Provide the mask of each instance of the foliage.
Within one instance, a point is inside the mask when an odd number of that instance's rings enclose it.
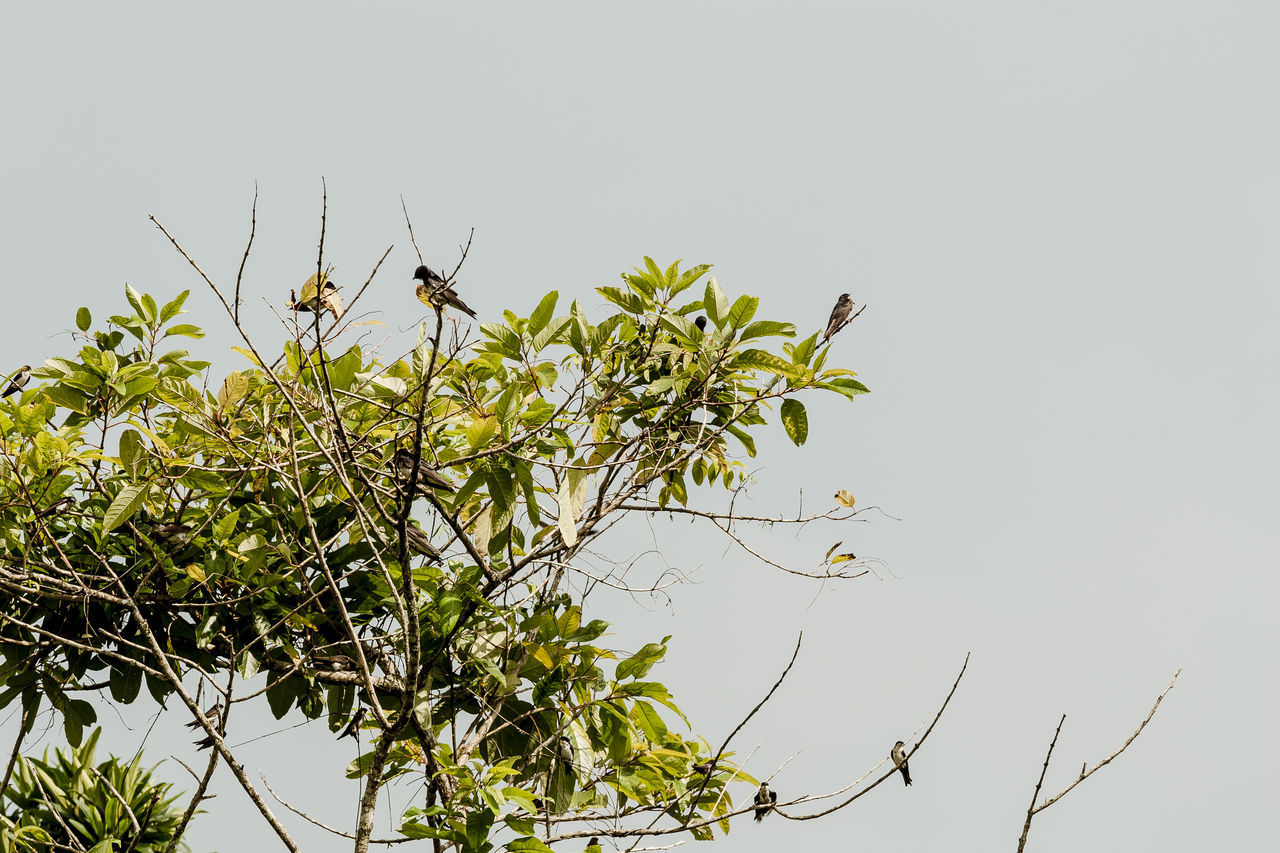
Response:
[[[95,853],[120,850],[154,853],[168,849],[183,812],[174,806],[180,795],[170,793],[171,785],[153,781],[152,770],[142,768],[140,755],[127,765],[114,757],[94,765],[94,753],[101,730],[95,729],[79,746],[66,751],[58,749],[51,760],[47,751],[42,759],[20,757],[4,796],[16,811],[16,818],[5,817],[0,828],[0,848],[7,850],[83,849]]]
[[[130,309],[96,331],[88,308],[77,313],[79,354],[47,361],[27,390],[0,406],[0,576],[1,708],[19,699],[29,715],[46,703],[61,715],[72,745],[96,719],[92,705],[68,692],[102,681],[115,702],[132,703],[142,693],[198,711],[182,680],[195,672],[249,679],[265,673],[265,699],[276,718],[296,712],[339,730],[359,706],[373,744],[347,771],[367,786],[358,837],[367,840],[378,790],[395,777],[418,772],[428,781],[425,800],[404,814],[402,832],[474,851],[540,849],[565,834],[551,818],[562,814],[641,825],[664,813],[699,839],[729,829],[730,781],[755,782],[703,740],[672,728],[683,715],[665,686],[647,677],[666,652],[667,637],[627,656],[599,642],[609,623],[585,615],[569,584],[583,550],[625,515],[689,506],[695,493],[739,488],[768,411],[777,401],[786,436],[802,445],[809,427],[800,393],[820,389],[852,398],[866,391],[850,370],[828,368],[817,332],[795,343],[791,323],[758,318],[756,297],[729,298],[704,266],[662,268],[646,257],[644,267],[597,291],[616,311],[593,323],[576,300],[560,315],[558,293],[547,293],[525,317],[509,311],[470,342],[440,313],[401,358],[336,344],[352,324],[308,313],[274,360],[247,337],[237,350],[249,363],[206,390],[199,383],[207,364],[164,346],[173,337],[201,337],[197,326],[176,323],[187,293],[163,305],[126,287]],[[199,721],[224,760],[226,713]],[[412,475],[428,466],[451,483],[452,492]],[[397,449],[412,456],[406,471],[392,461]],[[205,686],[230,697],[231,681]],[[692,768],[715,757],[709,774]]]

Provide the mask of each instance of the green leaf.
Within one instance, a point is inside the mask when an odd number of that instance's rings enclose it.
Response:
[[[142,682],[142,671],[132,666],[113,667],[110,672],[109,681],[109,688],[113,699],[123,704],[128,704],[134,701],[139,693]]]
[[[794,398],[786,398],[781,405],[781,419],[787,435],[797,447],[804,444],[807,438],[808,430],[807,414],[803,405],[800,401]]]
[[[576,523],[582,512],[585,503],[588,477],[587,472],[575,468],[568,471],[562,479],[557,500],[559,505],[558,526],[565,545],[571,547],[577,543]],[[582,464],[580,460],[574,464]]]
[[[558,291],[550,291],[540,302],[530,316],[528,330],[531,335],[537,335],[547,324],[553,315],[558,298]]]
[[[714,276],[708,279],[704,295],[704,309],[712,323],[718,327],[723,327],[729,311],[729,302]]]
[[[166,323],[181,312],[183,304],[189,295],[190,290],[185,290],[176,297],[161,308],[160,315],[160,319],[162,323]]]
[[[727,327],[737,330],[747,324],[755,314],[759,304],[759,299],[746,295],[741,295],[734,303],[727,316]]]
[[[487,445],[497,432],[498,420],[495,416],[486,415],[475,419],[467,428],[466,436],[472,451],[480,449]]]
[[[746,326],[739,335],[739,340],[744,341],[760,337],[772,336],[795,337],[796,331],[794,324],[767,320],[753,322]]]
[[[103,519],[103,533],[110,532],[130,519],[143,503],[149,487],[149,483],[126,485],[117,494],[105,513]]]
[[[92,323],[92,319],[91,314],[88,308],[83,306],[77,309],[76,318],[76,324],[78,329],[82,332],[87,332]]]
[[[189,324],[179,324],[168,328],[162,337],[176,336],[183,336],[195,339],[203,338],[205,334],[204,330],[197,326]]]
[[[506,845],[506,849],[515,853],[554,853],[553,850],[536,837],[529,836],[515,838]]]

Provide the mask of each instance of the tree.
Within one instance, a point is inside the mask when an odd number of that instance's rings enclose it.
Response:
[[[614,312],[594,320],[575,299],[562,314],[554,290],[523,315],[468,327],[447,314],[460,298],[453,288],[471,243],[449,276],[419,271],[419,297],[432,306],[414,344],[395,356],[348,342],[363,320],[354,311],[391,249],[344,307],[327,272],[322,229],[315,273],[288,302],[283,352],[273,356],[243,331],[239,277],[230,293],[211,281],[170,236],[226,308],[247,364],[205,392],[196,383],[209,365],[168,347],[170,337],[201,337],[197,326],[178,322],[187,291],[165,304],[125,287],[130,309],[96,330],[88,308],[77,312],[78,356],[50,359],[0,412],[0,535],[4,537],[1,707],[19,698],[28,716],[45,704],[61,715],[68,740],[77,744],[95,709],[68,691],[101,687],[118,703],[177,697],[213,750],[173,839],[181,838],[217,764],[223,761],[288,850],[298,846],[223,737],[232,710],[258,693],[244,682],[265,675],[264,699],[277,719],[293,712],[371,737],[371,746],[347,771],[364,785],[359,818],[348,834],[358,852],[368,848],[379,793],[392,778],[421,772],[424,795],[402,815],[400,833],[464,852],[540,850],[567,839],[729,832],[731,817],[754,811],[757,781],[733,762],[729,743],[682,735],[672,724],[685,718],[666,686],[649,678],[669,637],[621,657],[597,642],[609,624],[584,612],[568,583],[591,546],[628,514],[687,512],[736,539],[734,524],[838,523],[854,517],[852,495],[838,493],[831,509],[805,518],[753,517],[709,505],[716,491],[732,496],[747,483],[744,465],[774,405],[787,436],[800,446],[808,435],[803,393],[828,391],[854,400],[867,390],[849,369],[827,366],[831,346],[783,321],[757,318],[757,298],[727,295],[705,267],[660,266],[648,258],[616,286],[596,289]],[[853,556],[831,551],[817,577],[850,578],[866,573]],[[829,811],[842,808],[897,771],[882,757],[879,775]]]
[[[19,757],[13,770],[12,785],[4,786],[4,797],[16,808],[16,818],[6,818],[0,828],[0,849],[75,850],[104,853],[116,850],[131,850],[140,853],[161,853],[177,840],[175,833],[184,813],[174,805],[181,795],[170,793],[171,785],[152,781],[152,771],[142,767],[140,755],[127,765],[115,757],[94,765],[94,754],[101,730],[95,730],[78,746],[66,751],[58,749],[51,760],[47,751],[42,759]]]

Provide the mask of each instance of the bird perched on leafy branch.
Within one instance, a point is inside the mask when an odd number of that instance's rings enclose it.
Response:
[[[359,741],[359,731],[367,712],[366,708],[362,706],[355,713],[351,719],[346,725],[338,737],[339,740],[350,737]]]
[[[755,821],[759,822],[773,809],[777,801],[777,793],[771,790],[766,782],[762,782],[754,798],[755,810]]]
[[[329,280],[327,274],[321,274],[319,278],[321,285],[317,288],[317,276],[313,275],[303,286],[300,300],[291,288],[291,302],[287,307],[294,311],[319,313],[329,309],[335,321],[340,320],[345,311],[341,298],[337,292],[340,288]]]
[[[418,484],[425,487],[439,489],[451,492],[455,492],[455,487],[436,470],[424,460],[420,459],[418,465]],[[403,482],[408,480],[413,470],[413,453],[407,449],[401,448],[396,450],[392,458],[392,464],[396,477]]]
[[[895,765],[900,771],[904,780],[904,786],[912,786],[912,782],[905,754],[904,741],[897,741],[891,751],[891,757]]]
[[[406,540],[409,547],[415,551],[424,555],[429,561],[440,562],[440,552],[432,544],[425,533],[412,524],[406,524]]]
[[[830,315],[822,342],[825,343],[846,324],[853,307],[853,302],[850,294],[844,292],[839,298]]]
[[[426,265],[421,265],[415,269],[413,279],[420,282],[415,289],[416,296],[420,301],[438,311],[444,305],[452,306],[474,318],[476,314],[441,277]]]
[[[11,378],[5,390],[0,394],[0,398],[5,398],[22,390],[30,380],[31,374],[31,365],[23,365]]]

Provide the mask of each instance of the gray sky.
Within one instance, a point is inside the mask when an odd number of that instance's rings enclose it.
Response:
[[[243,250],[255,180],[261,190],[248,305],[265,340],[280,338],[262,297],[278,307],[314,264],[322,175],[329,185],[328,247],[341,280],[362,280],[386,246],[397,244],[371,301],[397,329],[419,316],[406,282],[414,263],[398,201],[403,193],[429,261],[446,264],[474,225],[477,236],[461,287],[483,319],[531,309],[547,289],[597,307],[595,289],[642,260],[710,262],[726,291],[760,296],[762,314],[818,329],[842,290],[871,307],[836,340],[834,361],[856,370],[874,393],[855,402],[811,396],[809,444],[796,451],[773,424],[762,447],[752,509],[793,513],[845,488],[886,513],[838,530],[762,531],[752,539],[776,559],[812,567],[835,540],[884,562],[878,576],[823,589],[765,568],[690,524],[656,519],[611,540],[620,558],[663,544],[667,563],[694,575],[668,602],[592,598],[593,615],[613,620],[619,647],[674,633],[671,662],[656,670],[706,736],[718,742],[774,681],[802,627],[806,643],[790,680],[735,744],[762,777],[799,752],[773,781],[782,798],[830,790],[869,768],[938,707],[968,651],[974,656],[951,708],[913,763],[913,788],[890,784],[822,822],[740,821],[721,849],[746,853],[795,843],[818,848],[1012,850],[1057,717],[1069,714],[1047,785],[1052,791],[1124,742],[1178,666],[1185,671],[1150,727],[1125,755],[1036,820],[1030,848],[1188,851],[1272,842],[1280,691],[1272,610],[1277,592],[1277,301],[1280,125],[1275,105],[1277,11],[1264,3],[860,3],[772,6],[744,3],[494,6],[285,4],[20,6],[7,8],[0,43],[4,126],[0,210],[10,311],[0,368],[65,353],[78,304],[103,317],[123,309],[123,282],[164,297],[191,287],[190,318],[212,333],[192,348],[214,361],[213,382],[242,365],[213,299],[145,217],[157,215],[218,280],[231,281]],[[333,746],[316,724],[257,741],[246,762],[286,798],[346,824],[356,795],[337,781],[353,746]],[[225,774],[193,832],[195,850],[263,849],[272,836]],[[142,703],[123,721],[104,709],[105,747],[127,755],[143,741],[153,709]],[[186,747],[178,720],[160,719],[146,744],[152,762]],[[307,850],[345,850],[292,820]],[[244,740],[291,723],[244,717]],[[163,774],[191,787],[171,760]]]

